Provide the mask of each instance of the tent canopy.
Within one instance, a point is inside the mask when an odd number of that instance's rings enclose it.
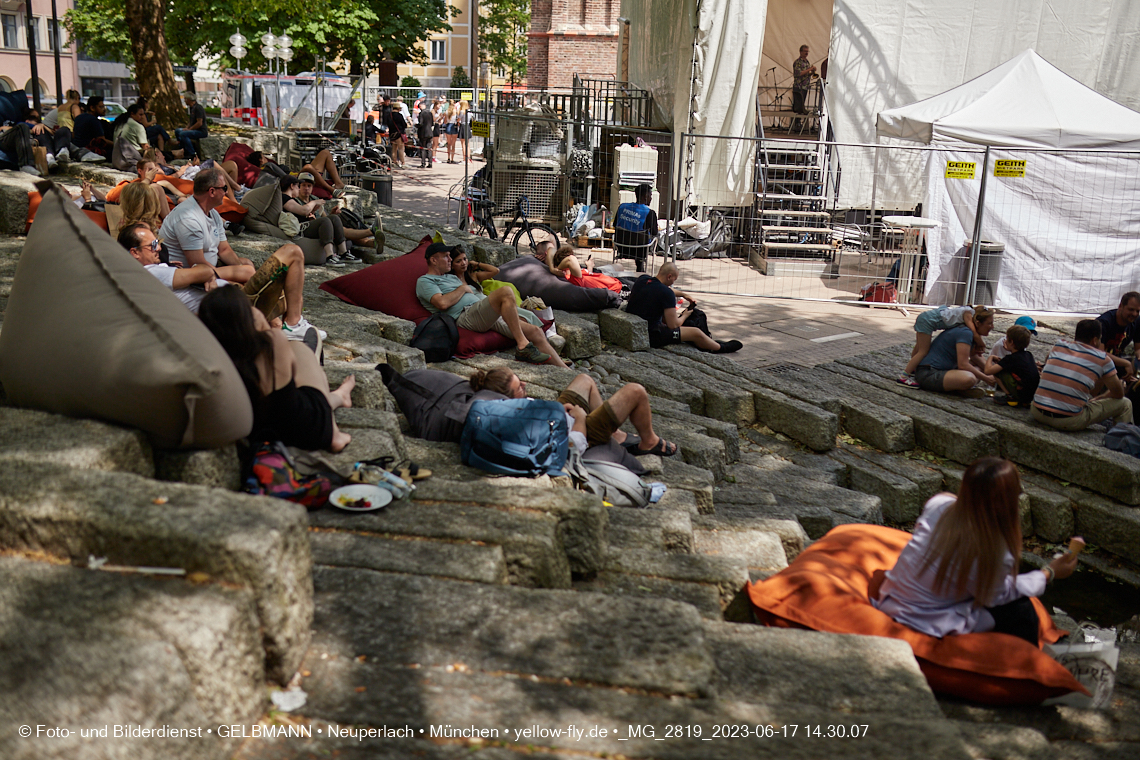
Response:
[[[957,142],[1002,147],[1140,150],[1140,114],[1105,97],[1065,74],[1030,49],[992,70],[948,91],[912,104],[880,112],[876,124],[878,136],[896,138],[928,144],[935,142]]]

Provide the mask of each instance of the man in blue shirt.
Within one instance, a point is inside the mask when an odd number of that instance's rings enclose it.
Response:
[[[916,370],[915,378],[923,390],[942,392],[968,392],[981,380],[993,386],[996,381],[993,376],[985,374],[980,366],[974,362],[971,355],[975,337],[970,329],[963,324],[943,331],[932,343],[929,351]],[[987,336],[994,326],[994,311],[978,305],[974,313],[974,322],[978,335]]]
[[[451,259],[454,248],[442,243],[433,243],[424,251],[429,271],[417,280],[416,295],[421,304],[431,313],[445,312],[454,319],[459,327],[476,332],[495,331],[516,341],[516,359],[535,364],[550,364],[562,367],[567,367],[548,342],[541,327],[532,324],[521,317],[511,288],[497,288],[489,297],[475,290],[452,273]]]
[[[655,212],[649,207],[652,197],[652,187],[647,184],[639,184],[635,190],[635,203],[620,203],[614,218],[615,235],[614,244],[619,258],[628,257],[635,259],[637,272],[646,272],[646,260],[651,242],[656,238],[658,230],[658,220]]]

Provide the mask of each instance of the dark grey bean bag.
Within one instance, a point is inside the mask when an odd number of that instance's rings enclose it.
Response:
[[[548,307],[571,312],[583,312],[598,311],[609,308],[617,308],[620,304],[619,294],[604,288],[585,288],[574,285],[552,274],[545,264],[528,255],[503,264],[496,279],[514,284],[523,298],[534,296],[541,298]]]

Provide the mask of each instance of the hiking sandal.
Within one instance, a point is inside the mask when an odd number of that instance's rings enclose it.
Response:
[[[638,444],[629,449],[635,456],[652,455],[666,456],[667,457],[675,455],[678,450],[677,445],[664,439],[665,438],[659,436],[659,441],[654,447],[648,450],[641,449]]]

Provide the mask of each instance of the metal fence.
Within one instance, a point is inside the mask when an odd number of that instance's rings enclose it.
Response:
[[[984,302],[1011,309],[1088,312],[1113,305],[1123,291],[1135,288],[1140,257],[1140,154],[1090,151],[1043,151],[863,145],[788,139],[744,139],[682,134],[683,168],[675,179],[674,196],[682,200],[672,220],[713,237],[714,244],[695,247],[688,234],[670,236],[670,249],[682,262],[680,288],[737,295],[856,300],[874,282],[896,285],[900,304]]]

